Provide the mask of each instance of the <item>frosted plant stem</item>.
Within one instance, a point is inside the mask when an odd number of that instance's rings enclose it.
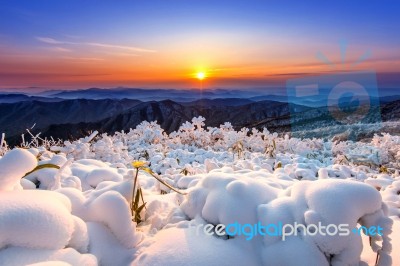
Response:
[[[24,139],[24,134],[21,135],[22,141],[22,143],[24,147],[26,147],[25,138]]]
[[[98,135],[98,131],[94,131],[87,139],[86,142],[88,143],[92,140]]]
[[[56,190],[61,188],[61,175],[64,170],[72,164],[73,159],[72,158],[66,161],[60,168],[55,176],[55,179],[53,187],[52,186],[51,190]]]
[[[134,179],[133,189],[132,193],[131,208],[132,218],[134,214],[134,205],[133,207],[134,202],[136,187],[137,180],[138,176],[139,168],[136,168],[136,173]]]
[[[3,147],[5,137],[5,133],[2,133],[2,135],[0,143],[0,148],[4,148]]]

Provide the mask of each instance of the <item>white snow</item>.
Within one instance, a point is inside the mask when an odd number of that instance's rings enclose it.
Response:
[[[47,262],[47,265],[74,265],[97,266],[97,261],[96,257],[90,254],[80,254],[75,250],[71,248],[62,249],[58,250],[50,249],[31,249],[19,247],[10,247],[0,250],[0,265],[15,266],[28,265],[32,264],[37,265],[44,265],[37,263],[43,262]],[[51,261],[57,261],[57,264],[52,264]]]
[[[144,122],[130,132],[117,132],[111,136],[105,134],[62,143],[55,146],[40,146],[7,151],[0,159],[0,265],[175,265],[273,265],[373,265],[379,252],[379,266],[399,265],[400,234],[400,137],[387,134],[376,135],[369,143],[347,141],[333,142],[316,139],[298,139],[271,133],[267,130],[245,129],[236,132],[229,122],[217,128],[204,128],[204,119],[200,117],[183,124],[179,130],[168,135],[154,122]],[[316,224],[329,225],[349,224],[349,228],[381,226],[384,233],[382,237],[351,234],[346,236],[310,235],[303,232],[288,237],[255,235],[249,241],[247,234],[228,237],[210,236],[195,229],[198,224],[255,224],[259,222],[265,224],[299,224],[304,226]],[[165,187],[144,171],[139,171],[138,184],[142,189],[146,208],[141,211],[143,222],[138,225],[132,221],[130,206],[135,172],[131,164],[135,160],[147,161],[150,168],[166,182],[182,191],[185,195],[178,194]],[[54,164],[62,168],[43,168],[26,175],[38,165]]]
[[[5,154],[0,160],[0,174],[1,180],[0,187],[0,191],[8,190],[21,189],[20,180],[26,173],[34,169],[37,165],[37,160],[33,154],[26,150],[22,149],[15,149]]]
[[[54,248],[63,248],[68,244],[74,231],[74,220],[78,217],[73,217],[70,212],[70,203],[68,199],[62,195],[58,193],[50,191],[39,191],[28,190],[24,191],[20,191],[4,192],[0,193],[0,249],[9,245],[23,247],[51,249]]]
[[[137,258],[133,261],[133,265],[144,266],[182,266],[191,265],[195,266],[210,265],[260,265],[259,259],[255,256],[250,248],[237,241],[225,241],[212,236],[208,236],[203,234],[197,235],[194,229],[188,228],[170,228],[161,231],[153,238],[148,239],[142,246],[143,250]]]

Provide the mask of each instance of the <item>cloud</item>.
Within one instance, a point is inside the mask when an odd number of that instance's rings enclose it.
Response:
[[[100,43],[84,43],[84,44],[92,46],[102,47],[107,48],[114,48],[121,49],[138,52],[148,52],[152,53],[157,51],[142,48],[134,47],[127,46],[115,45]]]
[[[88,77],[105,76],[109,76],[113,75],[109,73],[98,73],[86,74],[66,73],[65,72],[59,73],[47,73],[27,72],[6,72],[0,71],[0,78],[38,78],[59,77]],[[32,88],[41,88],[39,87],[29,87]]]
[[[146,53],[152,53],[157,52],[154,50],[137,47],[120,45],[111,44],[94,42],[75,42],[61,41],[48,37],[36,37],[37,40],[44,43],[55,45],[82,45],[95,47],[110,48],[123,50],[130,51]]]
[[[44,43],[51,44],[67,44],[64,42],[58,41],[52,38],[46,37],[36,37],[36,39]]]

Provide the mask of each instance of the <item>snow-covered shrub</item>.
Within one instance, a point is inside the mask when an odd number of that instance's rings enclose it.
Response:
[[[19,183],[23,176],[37,166],[37,158],[27,150],[19,149],[14,149],[3,156],[0,160],[0,262],[4,265],[20,265],[40,262],[43,258],[47,259],[52,258],[68,262],[79,261],[84,262],[88,265],[97,265],[97,260],[92,256],[79,254],[88,252],[89,239],[86,224],[79,218],[71,214],[71,201],[66,197],[58,192],[37,190],[23,190]],[[70,255],[61,255],[61,253],[69,253]],[[64,250],[67,246],[69,249]]]
[[[256,207],[262,203],[266,203],[273,199],[277,196],[278,190],[257,179],[246,177],[240,174],[229,173],[229,168],[224,171],[213,171],[204,177],[189,194],[187,199],[181,205],[182,210],[192,219],[198,215],[208,222],[214,224],[227,224],[237,222],[242,224],[247,223],[257,223]],[[230,206],[236,206],[233,208]]]
[[[7,143],[5,139],[5,135],[6,134],[2,133],[0,139],[0,156],[3,156],[8,150],[9,149]]]
[[[385,261],[389,259],[388,255],[391,249],[389,234],[390,234],[392,221],[386,217],[386,210],[382,202],[379,192],[372,187],[359,182],[341,180],[328,179],[315,181],[305,181],[294,184],[287,192],[286,196],[277,198],[267,204],[263,204],[258,207],[258,218],[265,224],[276,224],[280,223],[287,224],[317,225],[321,222],[322,226],[346,224],[351,229],[356,227],[358,222],[363,226],[381,226],[383,230],[383,237],[377,235],[371,237],[375,252],[379,249],[381,258]],[[326,235],[318,234],[312,235],[299,232],[298,236],[290,236],[290,238],[298,238],[296,242],[310,249],[305,253],[314,254],[318,249],[321,254],[311,259],[315,262],[315,258],[319,257],[318,265],[329,265],[323,255],[328,256],[330,265],[355,265],[359,263],[362,249],[361,236],[356,234],[342,235]],[[264,240],[265,252],[263,256],[265,263],[273,262],[272,253],[268,249],[272,246],[276,245],[283,247],[282,239],[278,237],[266,236]],[[275,256],[279,258],[276,263],[285,263],[285,249],[278,253],[279,248],[275,248]],[[310,265],[307,257],[298,258],[298,265]],[[375,243],[383,239],[380,247]]]
[[[23,265],[35,263],[83,265],[188,265],[238,264],[249,265],[357,265],[362,261],[373,265],[379,252],[378,265],[390,265],[390,236],[396,250],[400,249],[394,236],[400,231],[399,137],[386,134],[375,136],[371,142],[339,141],[325,141],[321,139],[301,139],[270,132],[266,129],[236,129],[228,122],[218,127],[205,127],[204,117],[197,117],[186,123],[176,132],[167,135],[156,122],[144,122],[128,132],[117,132],[111,135],[94,132],[89,136],[75,141],[47,142],[24,143],[21,149],[10,150],[6,145],[0,147],[0,188],[0,265]],[[299,235],[290,237],[285,241],[275,237],[256,237],[249,242],[242,236],[227,238],[194,234],[190,224],[207,223],[270,223],[275,221],[294,222],[304,225],[315,223],[348,223],[352,226],[382,226],[385,230],[383,237],[371,236],[371,242],[363,236],[336,237]],[[146,207],[141,210],[142,223],[132,222],[130,203],[134,200],[132,191],[140,186]],[[152,172],[166,184],[161,184],[145,171],[138,171],[136,187],[134,189],[135,169],[130,163],[138,160],[147,161]],[[186,196],[175,193],[169,186],[190,192]],[[392,253],[392,266],[400,263]],[[389,232],[392,220],[394,233]],[[51,222],[47,231],[42,227]],[[53,168],[39,167],[52,164]],[[178,246],[171,249],[171,243]]]

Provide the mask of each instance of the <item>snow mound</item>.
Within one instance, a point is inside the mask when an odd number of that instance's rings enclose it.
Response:
[[[100,194],[96,189],[88,193],[87,194],[87,198],[81,191],[71,188],[62,188],[57,191],[69,198],[72,203],[72,213],[87,222],[97,222],[103,224],[117,239],[125,248],[134,248],[142,239],[142,235],[136,231],[136,224],[132,221],[130,208],[127,199],[116,190],[111,190],[117,186],[114,186],[103,188]],[[116,185],[126,186],[125,182],[118,183]],[[129,188],[131,186],[128,181]]]
[[[182,210],[191,218],[194,218],[197,214],[207,221],[214,224],[226,224],[238,222],[243,224],[246,223],[257,223],[257,206],[263,203],[267,203],[278,195],[279,190],[258,179],[246,177],[240,174],[229,173],[230,170],[227,170],[228,173],[216,172],[212,172],[206,175],[194,188],[189,194],[187,198],[181,205]]]
[[[50,249],[32,249],[20,247],[8,247],[8,248],[0,250],[0,265],[15,266],[20,266],[33,264],[36,265],[78,265],[93,266],[97,266],[97,261],[96,257],[90,254],[81,254],[75,250],[71,248],[62,249],[58,250]],[[53,264],[52,261],[58,261]]]
[[[0,193],[0,248],[8,246],[14,246],[31,248],[52,249],[61,249],[70,244],[80,250],[86,250],[88,242],[86,228],[82,221],[78,217],[71,215],[71,206],[68,198],[58,193],[50,191],[17,191]]]
[[[371,247],[375,252],[379,252],[381,261],[387,261],[391,250],[390,237],[392,221],[387,216],[387,207],[382,201],[381,195],[374,187],[357,181],[337,179],[323,179],[312,181],[295,182],[285,190],[269,185],[269,178],[257,178],[257,172],[248,173],[243,170],[235,171],[228,168],[207,173],[191,191],[180,207],[189,218],[201,217],[206,223],[227,225],[232,224],[255,224],[259,222],[264,225],[273,224],[298,224],[306,226],[319,224],[323,226],[334,225],[338,227],[342,224],[346,224],[349,230],[349,235],[307,234],[301,231],[294,236],[290,236],[284,241],[280,235],[255,236],[263,239],[263,245],[260,255],[265,265],[329,265],[327,255],[331,265],[354,265],[358,264],[363,247],[360,235],[354,234],[350,231],[359,225],[367,227],[378,226],[383,227],[383,236],[371,236]],[[295,259],[287,256],[293,249],[300,254],[309,254]],[[235,235],[234,239],[245,239],[246,235]]]
[[[101,195],[88,205],[88,221],[93,221],[102,223],[108,227],[124,247],[129,248],[134,248],[142,239],[141,234],[136,232],[136,224],[131,221],[130,210],[128,203],[122,195],[114,191],[110,191]]]
[[[357,223],[363,226],[381,226],[383,230],[383,236],[376,235],[371,237],[371,245],[375,246],[375,250],[380,250],[381,257],[388,256],[391,250],[390,240],[388,236],[391,232],[392,221],[386,217],[385,207],[378,191],[371,186],[359,182],[348,180],[325,179],[316,181],[304,181],[295,184],[286,192],[287,196],[278,198],[267,204],[263,204],[258,207],[259,220],[264,224],[289,224],[316,225],[320,224],[326,226],[333,224],[338,227],[342,224],[348,225],[350,230],[357,227]],[[362,247],[361,236],[356,234],[340,235],[317,234],[313,235],[302,232],[292,238],[301,238],[304,243],[303,249],[310,245],[310,252],[320,251],[331,256],[330,265],[355,265],[359,263]],[[272,254],[269,249],[273,247],[277,252],[274,256],[284,256],[287,251],[281,237],[264,236],[265,247],[264,258],[267,263],[270,259],[267,254]],[[383,242],[379,247],[377,242]],[[298,242],[300,240],[292,240]]]
[[[112,135],[94,133],[88,137],[73,141],[58,142],[46,139],[40,147],[38,138],[26,149],[2,150],[0,160],[0,265],[175,265],[286,265],[374,265],[377,257],[379,266],[399,265],[397,254],[400,244],[396,237],[400,230],[400,137],[387,134],[375,135],[370,143],[349,141],[333,142],[320,139],[299,139],[262,130],[243,128],[237,132],[229,122],[217,127],[205,127],[204,118],[198,117],[183,124],[178,131],[168,134],[155,122],[144,122],[128,132],[117,132]],[[228,236],[210,236],[204,231],[195,232],[193,224],[206,226],[209,222],[214,231],[217,224],[299,224],[296,234],[286,236],[257,234],[249,240],[247,234]],[[171,191],[144,171],[139,171],[137,187],[141,187],[146,207],[141,212],[142,223],[137,224],[132,221],[130,206],[135,172],[131,164],[135,160],[145,161],[166,182],[189,194],[183,195]],[[314,224],[338,226],[347,223],[349,230],[381,226],[384,235],[367,236],[351,233],[347,235],[305,234],[303,228]],[[38,165],[55,164],[61,169],[43,168],[26,175]],[[394,250],[389,257],[393,243]]]
[[[94,222],[87,222],[90,239],[89,250],[91,254],[95,255],[98,261],[99,265],[121,266],[128,265],[133,261],[136,249],[127,248],[120,243],[115,237],[113,233],[104,225],[100,223]]]
[[[72,265],[66,262],[60,261],[46,261],[48,262],[43,262],[35,263],[27,265],[28,266],[72,266]]]
[[[261,265],[257,257],[252,249],[241,245],[235,241],[224,241],[213,236],[201,235],[197,235],[194,229],[190,228],[180,229],[182,228],[171,228],[160,231],[154,239],[150,239],[143,243],[143,250],[137,258],[133,261],[132,265],[137,266],[182,266],[191,265],[195,266],[212,265],[246,265],[250,266],[257,265]]]
[[[14,149],[3,156],[0,160],[0,191],[7,191],[17,189],[22,189],[20,184],[20,180],[25,174],[34,169],[37,165],[37,160],[35,156],[28,151],[23,149]]]
[[[116,170],[111,168],[109,169],[105,168],[101,168],[99,169],[95,169],[90,172],[86,177],[86,181],[90,186],[95,187],[101,182],[106,181],[116,181],[114,182],[122,181],[123,177],[119,174],[118,174]]]
[[[265,249],[262,254],[262,258],[264,262],[263,266],[264,265],[273,265],[296,266],[308,266],[312,265],[319,266],[328,266],[329,264],[325,256],[316,246],[311,243],[304,241],[299,238],[289,238],[286,242],[281,241]]]

